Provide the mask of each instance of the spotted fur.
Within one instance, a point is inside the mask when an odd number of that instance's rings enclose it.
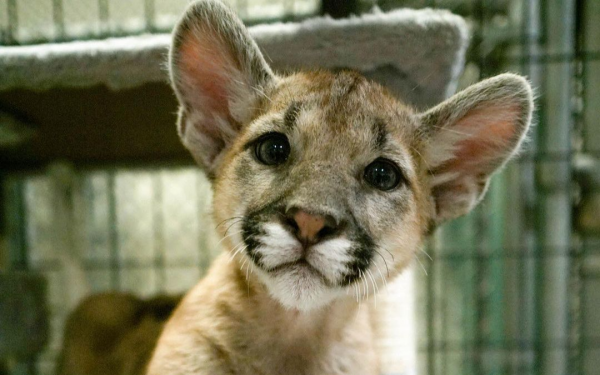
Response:
[[[215,222],[231,224],[218,226],[226,249],[205,278],[190,292],[163,332],[149,369],[149,374],[378,374],[378,364],[373,342],[369,308],[360,304],[405,269],[431,228],[468,211],[481,199],[491,174],[516,152],[529,126],[532,108],[531,90],[525,79],[508,73],[482,82],[424,113],[419,113],[358,73],[342,70],[337,72],[315,71],[275,76],[238,18],[217,0],[194,3],[175,30],[171,58],[171,78],[180,103],[179,131],[182,141],[213,181]],[[336,227],[309,247],[297,238],[288,213],[291,208],[329,219]],[[365,167],[380,157],[393,162],[401,172],[400,185],[388,191],[380,191],[365,180]],[[255,146],[268,133],[282,133],[291,145],[287,161],[277,165],[265,165],[257,159]]]

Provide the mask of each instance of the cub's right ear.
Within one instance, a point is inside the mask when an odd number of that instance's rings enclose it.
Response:
[[[184,145],[212,179],[225,151],[229,147],[243,125],[251,119],[263,90],[273,82],[274,76],[254,41],[241,21],[226,5],[216,0],[205,0],[194,3],[190,6],[175,29],[170,54],[170,78],[181,107],[179,112],[178,131]]]

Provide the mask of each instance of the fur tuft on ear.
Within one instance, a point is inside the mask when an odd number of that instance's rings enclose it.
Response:
[[[261,94],[274,79],[274,75],[264,59],[256,44],[239,18],[228,7],[218,0],[203,0],[192,4],[187,10],[183,18],[175,28],[169,61],[171,81],[180,104],[178,131],[184,145],[208,174],[212,178],[224,152],[234,139],[241,127],[251,120]]]
[[[422,153],[430,174],[430,184],[436,209],[433,220],[436,224],[466,214],[482,199],[492,174],[517,152],[526,134],[531,121],[533,106],[532,90],[528,82],[522,77],[512,74],[503,74],[483,81],[468,88],[435,107],[420,115],[421,125],[419,129],[419,137],[422,142]]]

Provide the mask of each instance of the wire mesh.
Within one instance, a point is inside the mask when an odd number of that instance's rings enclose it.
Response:
[[[27,261],[29,268],[40,272],[46,276],[49,288],[48,293],[52,335],[50,344],[39,359],[39,371],[43,374],[54,373],[55,360],[61,346],[61,336],[66,315],[88,294],[110,290],[128,291],[140,296],[183,293],[203,275],[218,248],[210,230],[212,226],[209,213],[210,187],[203,174],[192,168],[184,168],[165,170],[108,170],[76,172],[67,165],[56,165],[45,175],[27,177],[24,181],[24,212],[27,221],[25,234],[29,249]]]
[[[579,208],[589,195],[600,194],[600,186],[587,185],[576,178],[575,161],[582,154],[600,160],[600,129],[598,124],[600,92],[600,2],[593,0],[364,0],[357,12],[377,5],[385,10],[400,7],[443,7],[465,16],[472,28],[472,42],[461,86],[501,72],[511,71],[527,75],[537,91],[536,124],[525,151],[495,179],[484,202],[474,213],[446,225],[436,234],[414,268],[416,304],[417,370],[418,374],[593,375],[600,366],[600,235],[579,230],[576,225]],[[205,180],[192,170],[103,170],[77,175],[78,204],[86,207],[76,221],[87,227],[64,236],[62,244],[83,243],[86,250],[81,256],[91,290],[121,289],[147,295],[162,291],[180,292],[199,278],[210,262],[211,239],[205,223],[209,198]],[[0,32],[6,44],[29,43],[168,30],[187,1],[138,1],[126,6],[115,0],[85,0],[39,1],[28,20],[23,18],[25,0],[0,0]],[[44,272],[55,289],[49,292],[54,297],[54,331],[60,332],[65,312],[64,274],[57,270],[65,265],[43,238],[56,238],[56,226],[56,212],[42,210],[43,205],[55,204],[51,183],[46,177],[17,179],[24,190],[28,216],[29,265]],[[238,0],[234,6],[246,20],[293,18],[315,13],[320,5],[313,1],[270,1],[271,8],[262,9],[264,3]],[[50,349],[42,358],[42,373],[50,370],[54,355]],[[53,341],[54,353],[61,342]],[[70,22],[75,18],[87,27]],[[73,233],[87,233],[83,239]]]
[[[94,39],[147,33],[166,32],[170,31],[190,0],[131,0],[127,1],[115,0],[0,0],[0,44],[9,45],[29,44],[87,39]],[[272,21],[298,19],[318,13],[319,0],[224,0],[230,4],[247,23],[256,23]]]

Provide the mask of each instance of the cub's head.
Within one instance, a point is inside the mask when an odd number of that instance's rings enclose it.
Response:
[[[181,105],[178,129],[182,141],[213,182],[215,218],[233,256],[240,265],[247,264],[266,286],[272,296],[286,307],[305,310],[325,305],[333,299],[349,294],[361,298],[376,291],[385,280],[394,277],[406,267],[427,233],[438,224],[466,213],[478,203],[485,191],[490,177],[518,148],[529,125],[532,108],[532,95],[528,83],[519,76],[504,74],[472,86],[432,109],[420,114],[392,96],[382,87],[353,72],[312,72],[278,76],[273,73],[240,20],[220,2],[212,0],[193,4],[176,28],[170,57],[171,79]]]

